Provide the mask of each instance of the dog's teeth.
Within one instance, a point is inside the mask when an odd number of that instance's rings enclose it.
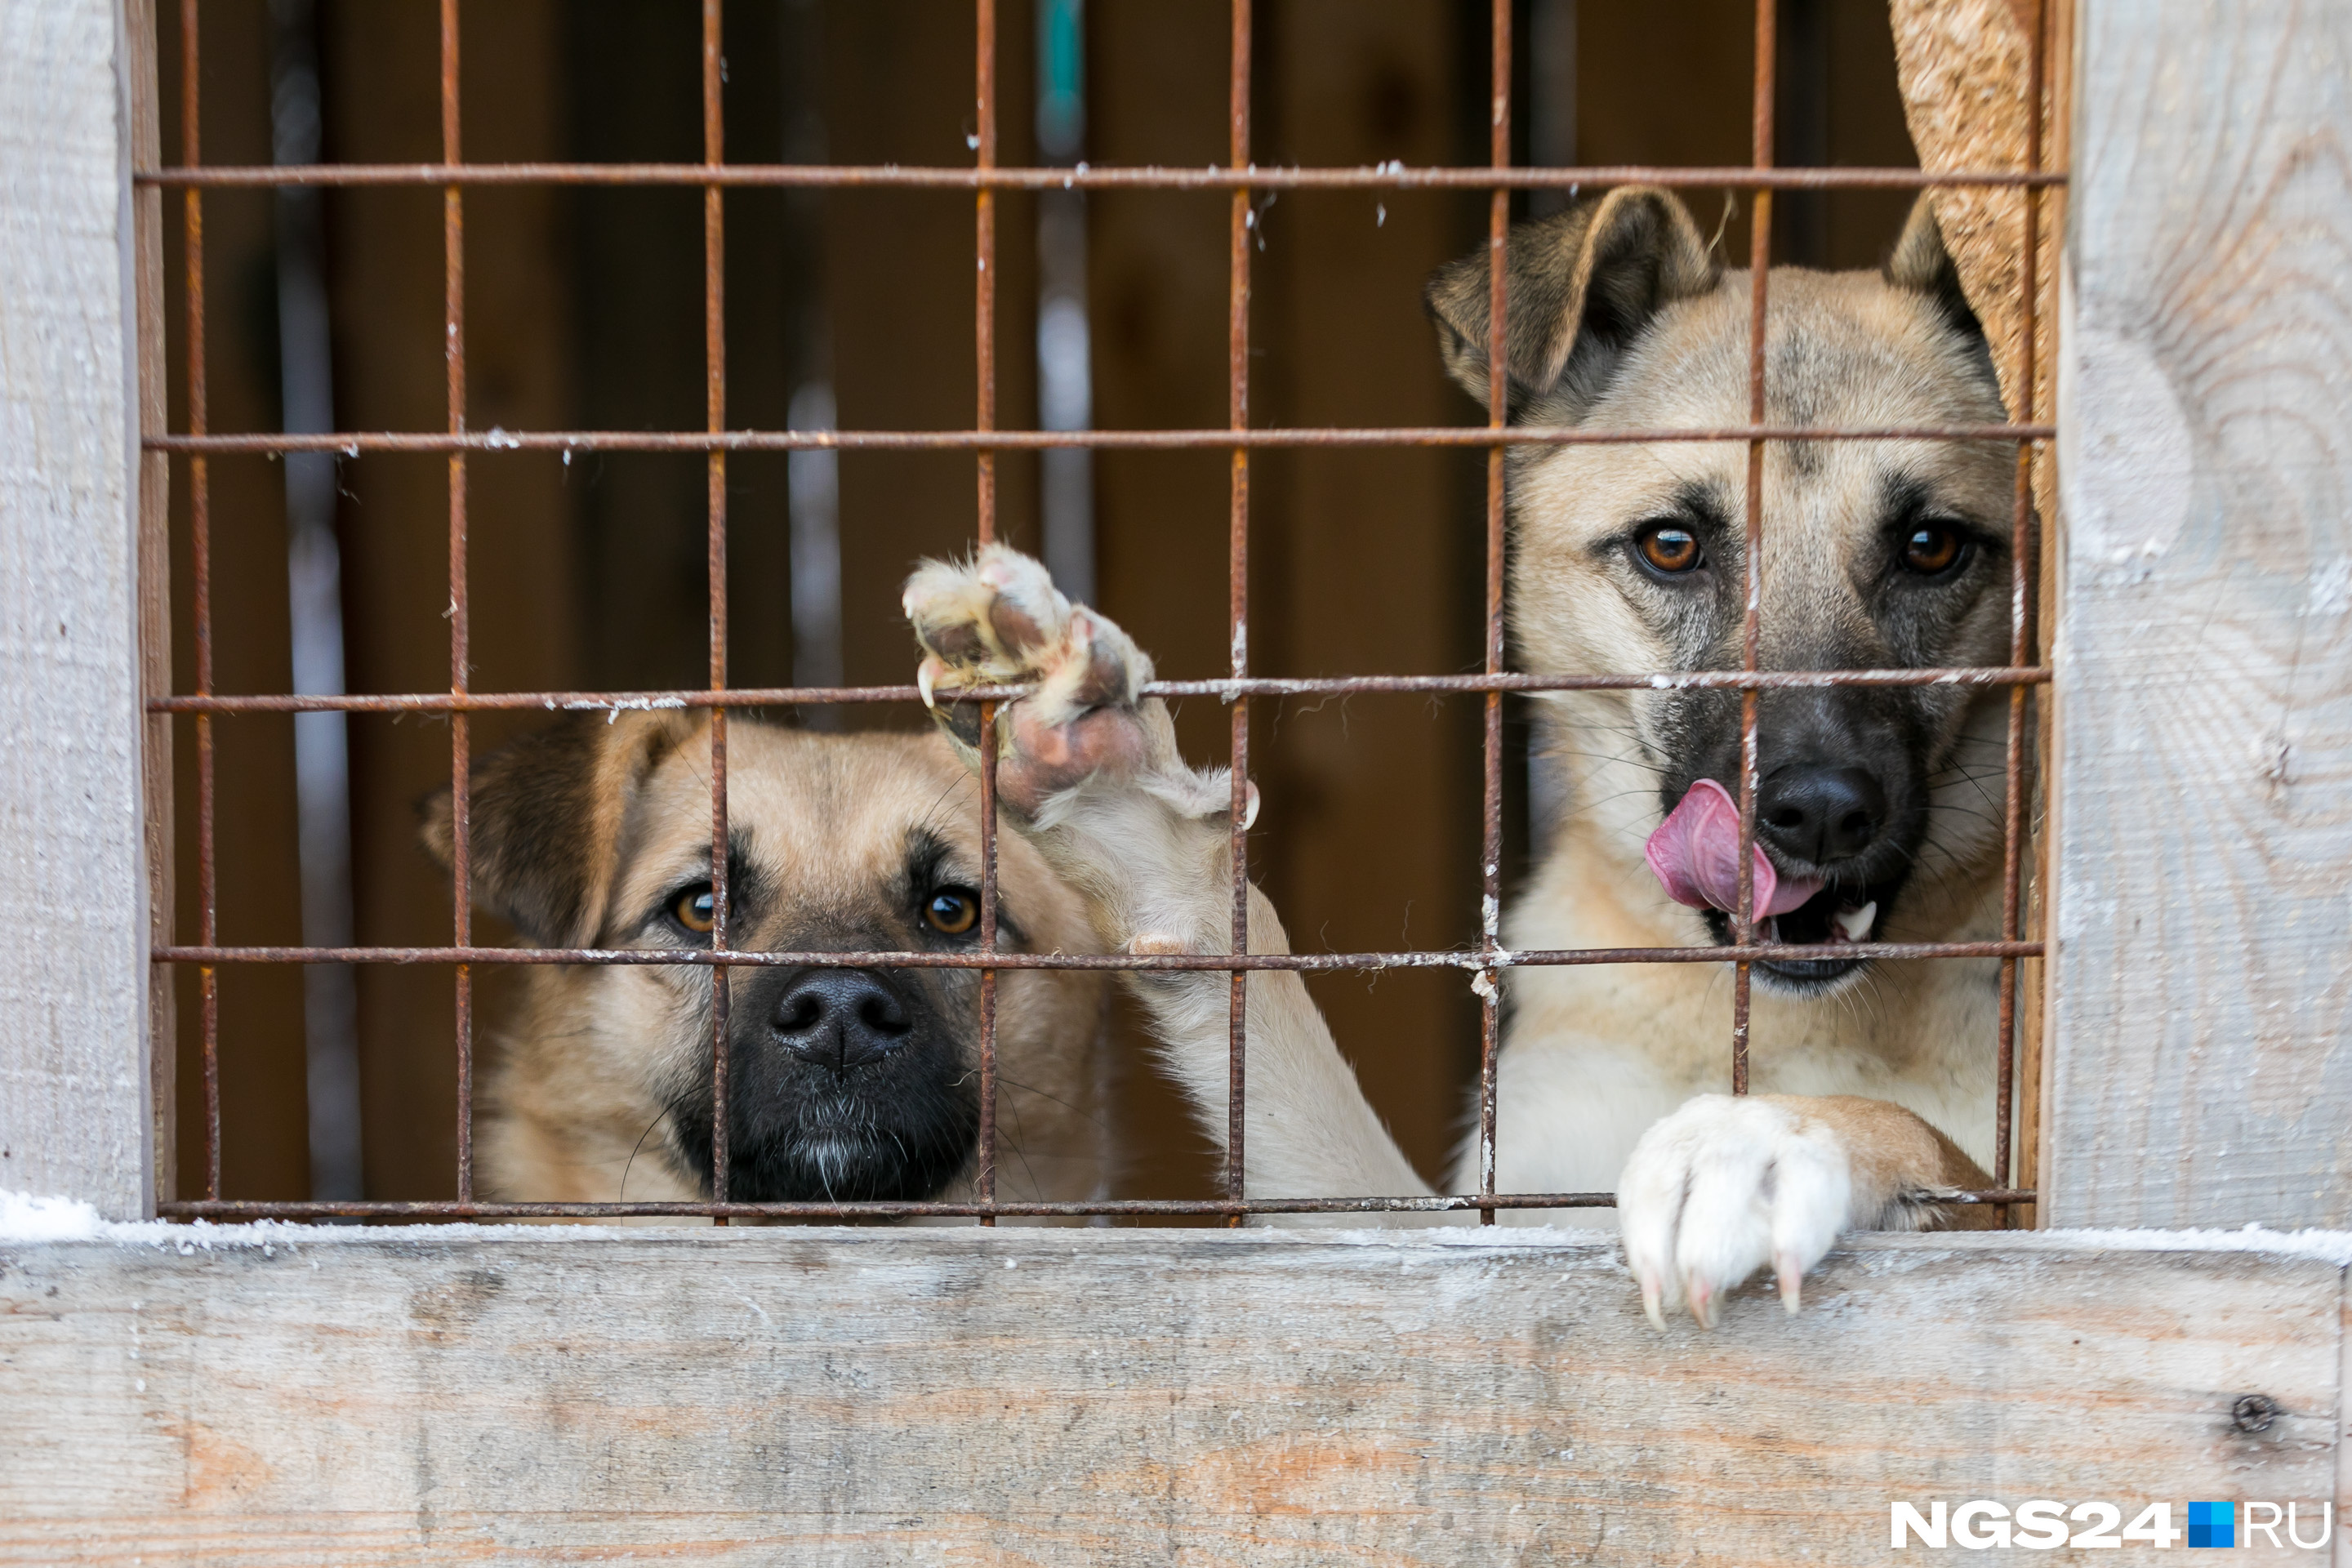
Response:
[[[921,699],[927,710],[935,710],[934,690],[935,668],[934,659],[927,658],[918,667],[917,680]]]
[[[1855,910],[1840,911],[1833,917],[1847,942],[1861,942],[1868,939],[1876,912],[1876,905],[1874,901]]]

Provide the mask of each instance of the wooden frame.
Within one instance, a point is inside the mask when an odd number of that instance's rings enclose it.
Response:
[[[0,895],[20,950],[0,993],[0,1187],[74,1194],[119,1217],[152,1213],[156,1126],[149,1015],[151,919],[142,648],[141,281],[158,282],[132,236],[132,33],[115,0],[10,0],[0,7],[0,397],[5,397],[5,457],[0,457],[0,728],[11,741],[0,763],[0,804],[9,851],[0,858]]]
[[[2352,744],[2352,457],[2336,433],[2352,426],[2352,391],[2336,365],[2350,350],[2352,197],[2340,160],[2314,154],[2352,131],[2336,61],[2352,47],[2352,17],[2338,6],[2085,0],[2082,15],[2059,408],[2063,507],[2053,929],[2042,1184],[2049,1222],[2063,1225],[2352,1225],[2352,1047],[2341,1000],[2352,980],[2342,900],[2352,856],[2345,818]]]
[[[1074,1563],[1177,1553],[1254,1560],[1875,1562],[1895,1500],[2344,1500],[2345,1247],[2108,1236],[1869,1237],[1841,1250],[1790,1319],[1751,1289],[1717,1336],[1644,1325],[1612,1244],[1568,1236],[795,1230],[655,1237],[604,1232],[106,1229],[79,1222],[78,1239],[0,1238],[0,1405],[17,1414],[0,1443],[0,1556],[359,1562],[683,1549],[730,1563],[951,1553]],[[2049,1224],[2347,1224],[2352,1050],[2338,1017],[2352,973],[2341,912],[2352,821],[2352,547],[2347,547],[2352,205],[2337,151],[2351,141],[2352,12],[2274,0],[2085,0],[2080,12],[2061,393],[2053,922],[2040,1171]],[[62,1194],[119,1221],[152,1213],[169,1082],[151,1076],[153,798],[164,728],[145,720],[141,626],[160,625],[161,463],[140,458],[141,358],[154,350],[154,203],[132,196],[131,153],[152,132],[151,28],[138,1],[0,0],[0,706],[16,743],[0,764],[1,887],[23,954],[0,995],[0,1187]]]

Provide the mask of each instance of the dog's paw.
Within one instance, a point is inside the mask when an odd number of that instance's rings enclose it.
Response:
[[[1849,1225],[1853,1184],[1849,1153],[1830,1126],[1774,1100],[1709,1094],[1695,1098],[1648,1129],[1632,1153],[1620,1183],[1617,1205],[1628,1258],[1652,1322],[1663,1329],[1665,1314],[1685,1306],[1702,1327],[1715,1326],[1722,1297],[1768,1263],[1775,1271],[1783,1305],[1791,1313],[1799,1309],[1802,1278]]]
[[[956,700],[962,689],[987,684],[1035,684],[1035,692],[1008,705],[999,720],[999,797],[1015,810],[1033,816],[1045,799],[1093,778],[1130,780],[1150,764],[1152,745],[1137,698],[1152,673],[1151,662],[1118,626],[1087,607],[1071,605],[1038,561],[992,543],[969,563],[927,562],[908,580],[903,606],[927,655],[918,677],[923,692],[949,731],[976,763],[980,720],[977,703]]]

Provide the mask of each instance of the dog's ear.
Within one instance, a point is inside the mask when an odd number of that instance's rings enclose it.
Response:
[[[1545,219],[1513,226],[1507,242],[1506,341],[1508,403],[1515,417],[1533,401],[1566,394],[1565,416],[1572,418],[1601,391],[1619,357],[1665,304],[1712,290],[1721,269],[1681,199],[1663,188],[1628,185]],[[1439,269],[1424,292],[1449,374],[1482,404],[1487,399],[1490,316],[1490,254],[1485,247]]]
[[[520,739],[474,763],[469,778],[468,843],[471,894],[478,906],[506,918],[531,943],[544,947],[582,946],[593,940],[601,925],[625,823],[632,802],[660,761],[700,729],[701,721],[679,712],[627,713],[609,722],[602,714],[582,714]],[[446,869],[454,863],[453,794],[445,786],[420,804],[424,844]]]
[[[1965,292],[1958,268],[1946,244],[1935,207],[1935,192],[1923,191],[1914,205],[1901,236],[1881,271],[1888,285],[1926,296],[1950,327],[1964,336],[1982,341],[1985,331]]]

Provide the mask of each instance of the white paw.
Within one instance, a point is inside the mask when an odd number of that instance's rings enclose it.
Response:
[[[989,545],[970,563],[927,562],[908,579],[902,604],[927,654],[918,681],[951,736],[969,749],[978,746],[978,713],[954,699],[961,689],[973,685],[1035,683],[1034,694],[1009,705],[1001,721],[999,782],[1006,804],[1033,816],[1045,799],[1097,775],[1129,778],[1149,762],[1150,741],[1138,705],[1138,690],[1151,678],[1152,663],[1115,624],[1085,606],[1074,606],[1056,590],[1042,563],[1000,545]]]
[[[1685,1305],[1701,1327],[1714,1327],[1722,1296],[1768,1264],[1775,1269],[1785,1309],[1798,1310],[1801,1279],[1849,1223],[1853,1187],[1849,1153],[1829,1126],[1773,1100],[1709,1094],[1695,1098],[1648,1129],[1634,1148],[1620,1182],[1617,1209],[1629,1259],[1652,1322],[1663,1328],[1665,1314]]]

